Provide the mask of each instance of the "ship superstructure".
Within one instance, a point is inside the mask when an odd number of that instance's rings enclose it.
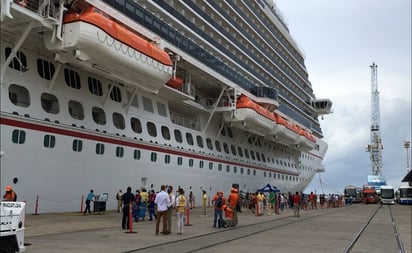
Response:
[[[210,194],[237,183],[242,191],[251,192],[268,183],[276,186],[284,192],[304,190],[317,171],[327,150],[317,116],[331,112],[331,100],[315,98],[309,79],[302,54],[273,5],[265,1],[93,1],[15,1],[3,0],[1,8],[1,149],[1,185],[18,182],[15,187],[20,197],[30,202],[39,194],[44,211],[77,210],[80,196],[92,188],[97,192],[113,194],[119,189],[128,186],[158,190],[162,183],[191,190],[200,197],[200,188],[208,190]]]

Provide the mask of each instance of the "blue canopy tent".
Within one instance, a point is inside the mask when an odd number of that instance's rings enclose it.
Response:
[[[276,188],[277,187],[272,186],[268,183],[267,185],[262,188],[257,190],[259,192],[279,192],[281,191]]]

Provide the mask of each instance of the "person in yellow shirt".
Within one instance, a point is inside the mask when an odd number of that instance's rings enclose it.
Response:
[[[263,202],[264,204],[265,197],[262,192],[258,192],[257,196],[258,206],[257,214],[260,215],[264,214],[263,213],[263,205],[264,207]]]

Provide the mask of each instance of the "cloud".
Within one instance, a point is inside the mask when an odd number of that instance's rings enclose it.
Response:
[[[367,182],[367,175],[372,174],[370,154],[364,149],[370,143],[371,107],[371,72],[369,67],[374,61],[378,66],[378,87],[380,99],[381,138],[384,146],[382,153],[383,173],[388,183],[397,186],[406,174],[406,151],[403,146],[404,139],[411,140],[412,131],[411,122],[411,53],[411,1],[379,2],[368,0],[327,1],[315,0],[311,1],[277,0],[277,5],[285,16],[291,33],[306,56],[305,62],[315,95],[319,98],[329,98],[334,102],[333,114],[324,116],[320,123],[324,134],[324,139],[329,143],[329,149],[323,162],[326,172],[321,174],[322,185],[317,175],[306,190],[321,192],[323,187],[325,193],[338,191],[342,192],[345,185],[361,186]]]

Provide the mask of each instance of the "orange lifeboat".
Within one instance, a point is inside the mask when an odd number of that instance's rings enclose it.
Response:
[[[51,33],[45,33],[44,38],[46,48],[54,52],[56,61],[64,64],[68,63],[80,66],[87,69],[92,72],[96,72],[109,79],[140,88],[149,92],[155,93],[171,79],[173,67],[172,62],[167,52],[166,52],[134,30],[93,6],[89,6],[85,8],[70,9],[63,19],[63,26],[62,41],[54,40]]]
[[[275,116],[265,108],[248,97],[242,94],[238,99],[236,105],[236,112],[234,113],[229,112],[223,114],[225,121],[229,122],[233,126],[241,129],[245,131],[252,132],[256,134],[265,136],[270,133],[271,129],[276,126]]]
[[[93,6],[89,6],[79,14],[80,13],[72,13],[65,16],[63,20],[63,24],[81,21],[86,22],[98,27],[117,40],[127,45],[152,58],[166,65],[172,65],[172,61],[167,53],[159,48],[154,44],[143,38],[135,32],[131,30],[111,17],[110,17],[95,7]]]
[[[179,77],[172,77],[166,84],[171,87],[175,89],[179,89],[183,84],[184,83],[184,79]]]

